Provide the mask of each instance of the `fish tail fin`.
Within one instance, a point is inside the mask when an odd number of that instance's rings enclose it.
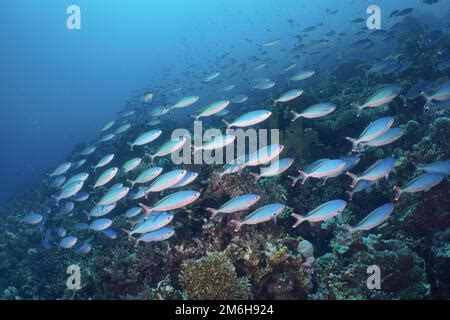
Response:
[[[403,102],[403,106],[406,107],[407,107],[407,98],[403,95],[398,96],[401,98]]]
[[[357,150],[359,142],[357,141],[358,140],[350,137],[346,137],[345,139],[352,143],[352,152],[355,152]]]
[[[342,227],[345,230],[350,234],[353,234],[355,230],[349,225],[347,224],[343,224]]]
[[[300,175],[300,177],[304,177],[302,179],[302,184],[306,184],[305,183],[309,177],[309,175],[305,172],[301,170],[298,170],[298,171]]]
[[[289,110],[289,112],[293,115],[293,119],[292,117],[291,122],[292,122],[296,121],[300,116],[301,118],[301,114],[300,114],[293,110]]]
[[[299,215],[295,213],[291,214],[291,216],[295,218],[297,220],[295,224],[291,227],[293,228],[295,228],[299,225],[306,220],[307,219],[305,219]]]
[[[238,232],[242,226],[242,223],[240,221],[236,220],[232,220],[231,219],[230,224],[234,226],[235,230],[235,232]]]
[[[149,207],[141,203],[139,203],[139,206],[143,208],[144,209],[145,221],[148,218],[152,211],[153,210]]]
[[[402,195],[402,191],[400,187],[396,186],[394,186],[395,196],[395,201],[398,201],[401,195]]]
[[[133,181],[129,179],[126,180],[126,181],[131,184],[130,189],[133,189],[135,184],[135,181]]]
[[[254,184],[255,184],[257,183],[261,176],[255,173],[250,173],[250,177],[251,175],[254,179]]]
[[[59,198],[57,196],[53,195],[51,195],[51,198],[55,199],[56,203],[55,205],[58,207],[59,205]]]
[[[228,130],[229,128],[230,130],[231,124],[231,123],[224,119],[222,119],[222,123],[223,121],[226,125]]]
[[[273,98],[270,99],[271,103],[271,106],[274,107],[276,106],[277,102],[277,100]]]
[[[294,177],[289,175],[287,177],[292,180],[292,182],[291,186],[294,187],[297,183],[299,179],[298,177]]]
[[[420,93],[424,98],[426,101],[425,106],[424,104],[424,108],[426,108],[432,103],[432,99],[431,96],[426,93],[427,92],[421,91]]]
[[[352,188],[356,185],[359,180],[359,177],[352,173],[348,172],[344,173],[349,176],[352,180],[351,187]]]
[[[130,147],[130,151],[134,151],[133,150],[134,145],[130,142],[127,142],[127,143]]]
[[[352,201],[353,193],[354,192],[348,191],[347,191],[344,193],[348,195],[348,200],[351,201]]]
[[[123,228],[120,229],[125,232],[126,234],[127,232],[128,240],[134,239],[133,235],[132,237],[132,232],[129,230],[127,230]]]
[[[89,221],[90,219],[90,214],[87,210],[83,210],[83,213],[86,214],[86,215]]]
[[[218,213],[218,210],[213,208],[209,208],[209,207],[205,209],[211,213],[211,219],[215,217]]]
[[[361,114],[363,109],[364,109],[364,106],[360,105],[356,103],[352,103],[351,106],[357,109],[357,117],[360,117]]]

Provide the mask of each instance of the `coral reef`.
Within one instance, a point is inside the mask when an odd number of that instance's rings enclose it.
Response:
[[[235,271],[235,269],[229,258],[223,253],[214,252],[198,260],[187,260],[182,264],[179,279],[181,286],[187,293],[188,299],[210,299],[214,300],[232,299],[230,300],[247,299],[250,297],[250,285],[247,279],[243,278],[239,278]]]

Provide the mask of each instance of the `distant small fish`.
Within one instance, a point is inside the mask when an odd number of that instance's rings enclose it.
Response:
[[[450,160],[445,160],[447,161],[439,161],[432,163],[424,165],[419,165],[417,166],[417,170],[422,170],[428,173],[437,173],[445,175],[450,175]]]
[[[58,176],[64,174],[71,168],[72,164],[71,162],[65,162],[61,164],[60,164],[53,172],[48,175],[51,177]]]
[[[130,150],[133,151],[133,148],[136,146],[141,146],[149,143],[153,141],[159,137],[161,135],[162,131],[160,130],[151,130],[142,134],[135,139],[134,142],[130,143],[131,142],[127,143],[130,145]]]
[[[199,100],[199,96],[189,96],[185,97],[176,102],[176,103],[169,108],[173,109],[176,109],[185,108],[190,106],[194,104]]]
[[[264,206],[257,209],[247,216],[246,216],[244,220],[240,221],[236,220],[231,220],[230,222],[235,228],[236,233],[244,225],[253,225],[268,221],[274,219],[285,209],[285,205],[278,203],[274,203],[270,204]]]
[[[107,229],[102,231],[102,234],[109,239],[113,240],[117,238],[118,236],[117,232],[114,230],[110,228]]]
[[[295,117],[290,121],[293,122],[299,118],[302,117],[310,119],[322,117],[327,115],[331,113],[336,109],[336,105],[335,105],[331,103],[320,103],[312,106],[306,109],[300,113],[295,112],[294,110],[290,110],[291,114]]]
[[[264,90],[270,89],[274,87],[276,83],[272,80],[266,80],[268,81],[264,81],[258,82],[252,86],[253,89]]]
[[[370,230],[380,225],[389,218],[394,209],[394,203],[387,203],[379,207],[374,210],[356,225],[352,227],[345,224],[343,225],[344,229],[351,233],[358,231],[365,231]]]
[[[198,146],[194,145],[193,148],[194,152],[196,152],[202,150],[213,150],[222,148],[228,145],[233,143],[236,138],[236,136],[230,134],[226,134],[224,135],[212,136],[209,141],[203,143],[202,145]]]
[[[90,252],[92,248],[92,246],[91,244],[86,242],[87,243],[82,244],[82,245],[74,251],[77,253],[82,254],[86,254]]]
[[[310,178],[319,178],[317,179],[327,178],[335,175],[343,169],[346,164],[344,160],[336,159],[331,160],[327,159],[324,161],[322,161],[313,167],[309,166],[303,170],[299,170],[300,175],[296,178],[290,178],[294,180],[293,181],[292,186],[295,186],[296,182],[301,179],[303,184]]]
[[[94,167],[93,165],[94,173],[97,168],[103,167],[107,165],[114,159],[115,155],[114,153],[110,153],[112,154],[108,154],[102,157]]]
[[[49,186],[54,189],[60,189],[63,184],[65,183],[66,179],[66,177],[62,176],[58,176],[51,181]]]
[[[221,72],[215,72],[213,73],[212,73],[208,75],[204,78],[203,79],[204,82],[210,82],[215,79],[219,77],[221,74]]]
[[[240,172],[245,164],[248,160],[249,156],[248,154],[244,154],[239,156],[227,164],[225,165],[223,171],[219,174],[221,178],[225,175],[232,174],[238,172]]]
[[[112,140],[115,136],[115,134],[114,133],[111,133],[103,135],[100,139],[100,142],[106,142]]]
[[[89,227],[90,226],[86,223],[84,222],[80,222],[76,224],[72,227],[72,230],[76,232],[81,231],[87,230]]]
[[[275,103],[282,103],[291,101],[297,98],[302,95],[304,91],[299,89],[293,89],[284,93],[274,100]]]
[[[121,169],[123,173],[127,173],[133,170],[139,166],[141,164],[142,160],[141,158],[135,157],[137,158],[133,158],[124,163]]]
[[[264,167],[260,168],[260,174],[252,173],[251,172],[251,176],[255,179],[255,184],[260,178],[265,177],[270,177],[275,176],[281,174],[290,168],[294,161],[294,159],[292,158],[284,158],[277,161],[271,163],[268,167]]]
[[[96,147],[94,146],[89,146],[87,147],[80,152],[80,155],[86,156],[92,154],[96,149]]]
[[[157,212],[149,217],[149,218],[140,224],[135,228],[131,230],[121,229],[127,233],[129,239],[133,238],[133,234],[142,234],[154,231],[162,228],[169,224],[173,219],[174,215],[170,214],[166,212]]]
[[[103,132],[109,130],[115,123],[114,119],[113,121],[108,122],[101,130],[101,132]]]
[[[27,224],[35,225],[38,224],[43,221],[44,217],[40,214],[35,213],[32,213],[28,214],[20,220],[23,222]]]
[[[126,123],[122,125],[116,129],[115,134],[118,134],[116,135],[126,132],[131,126],[131,124],[130,123]]]
[[[88,228],[94,231],[101,231],[105,230],[111,226],[112,224],[112,220],[107,218],[100,218],[91,222],[91,223]]]
[[[361,180],[359,180],[356,184],[351,191],[346,191],[346,193],[349,197],[349,201],[352,201],[354,194],[360,192],[364,190],[366,193],[370,193],[372,189],[372,185],[373,185],[375,181]]]
[[[175,169],[159,176],[149,187],[145,192],[146,196],[147,197],[149,193],[154,192],[160,192],[169,188],[170,188],[182,180],[187,173],[187,170],[183,169]]]
[[[444,110],[450,110],[450,99],[448,100],[446,100],[438,102],[435,106],[437,109]]]
[[[432,83],[431,81],[422,80],[410,88],[405,96],[406,99],[411,100],[415,99],[421,96],[421,92],[425,91],[431,88],[433,84]]]
[[[241,94],[234,97],[234,98],[229,101],[236,104],[240,104],[243,103],[248,100],[248,96],[244,94]]]
[[[400,94],[402,90],[402,86],[393,85],[395,86],[388,86],[383,88],[379,90],[362,105],[358,105],[354,103],[351,105],[358,109],[358,117],[363,110],[364,109],[370,107],[372,108],[381,106],[386,105],[396,98]]]
[[[347,202],[343,200],[333,200],[323,204],[306,214],[305,216],[301,216],[295,213],[291,215],[298,221],[293,225],[293,229],[294,228],[301,224],[301,223],[305,221],[318,222],[326,220],[334,217],[342,213],[346,206]]]
[[[357,151],[360,144],[366,142],[368,142],[383,135],[392,125],[394,121],[394,117],[383,117],[372,122],[368,125],[358,138],[345,137],[346,139],[352,143],[352,151],[355,152]]]
[[[125,187],[120,187],[118,188],[112,188],[98,201],[97,206],[104,205],[110,205],[119,201],[127,195],[130,189],[131,188]]]
[[[129,183],[131,183],[131,188],[133,188],[135,184],[143,184],[147,183],[151,181],[160,175],[164,168],[155,166],[156,167],[151,167],[143,171],[137,176],[135,180],[128,180]]]
[[[53,197],[56,201],[57,206],[60,200],[61,200],[70,198],[77,194],[82,188],[85,182],[81,181],[76,181],[68,185],[63,189],[56,195],[52,195],[52,199]]]
[[[65,228],[61,227],[60,227],[56,229],[56,232],[59,237],[61,237],[61,238],[66,236],[67,232]]]
[[[66,202],[60,207],[59,215],[67,215],[72,212],[75,206],[74,202],[70,201]]]
[[[439,86],[432,95],[429,95],[424,92],[421,92],[422,96],[426,99],[426,102],[425,107],[427,107],[435,101],[442,101],[449,100],[450,98],[450,79]]]
[[[384,133],[376,138],[366,142],[362,142],[361,144],[362,146],[377,147],[384,146],[392,143],[396,141],[401,138],[404,134],[405,133],[405,129],[396,127],[398,128],[391,128],[389,129]]]
[[[241,116],[240,116],[230,123],[225,120],[221,120],[227,125],[227,128],[236,127],[245,127],[253,125],[260,123],[269,118],[272,114],[272,112],[267,110],[256,110],[247,113]]]
[[[349,172],[345,173],[353,179],[351,186],[352,188],[361,180],[375,181],[381,178],[385,177],[387,178],[390,172],[394,170],[394,166],[396,161],[392,156],[387,158],[378,160],[371,166],[366,170],[360,176],[356,176],[356,175]]]
[[[407,8],[400,10],[397,14],[397,16],[404,16],[410,14],[413,10],[413,8]]]
[[[229,106],[230,102],[229,100],[219,100],[207,106],[201,113],[193,117],[197,120],[202,117],[207,117],[215,114],[222,111],[223,110]]]
[[[296,73],[290,77],[289,78],[290,81],[302,81],[310,78],[315,75],[316,72],[313,70],[303,70],[305,71],[300,71]]]
[[[400,197],[403,193],[415,193],[423,191],[427,192],[429,190],[433,187],[439,184],[445,177],[445,175],[438,173],[425,173],[415,178],[411,181],[404,187],[402,188],[395,186],[394,189],[396,193],[395,197],[395,201],[398,201]]]
[[[67,180],[66,181],[61,187],[61,189],[63,189],[68,185],[74,182],[79,181],[85,182],[89,177],[89,174],[84,172],[77,174],[73,176]]]
[[[133,207],[128,210],[127,210],[125,214],[124,213],[125,218],[129,219],[134,217],[138,215],[143,212],[143,209],[140,207]]]
[[[241,167],[256,166],[260,165],[265,164],[271,161],[275,158],[284,150],[284,146],[280,144],[273,144],[261,148],[259,149],[255,152],[248,156],[248,158],[245,162]]]
[[[187,172],[185,176],[182,179],[172,186],[170,187],[173,188],[179,188],[187,185],[195,181],[198,176],[198,173],[196,172]]]
[[[130,193],[129,191],[128,198],[130,200],[137,200],[145,197],[145,191],[148,189],[145,187],[134,188]]]
[[[179,208],[184,207],[192,203],[197,200],[200,196],[200,192],[192,190],[183,190],[185,191],[180,191],[170,194],[157,202],[156,204],[151,207],[149,207],[141,203],[138,204],[144,209],[146,219],[153,212],[157,212],[174,210]]]
[[[148,103],[149,103],[153,100],[154,94],[153,92],[146,92],[143,96],[143,102]]]
[[[163,227],[165,228],[158,229],[158,230],[143,234],[143,235],[136,240],[136,246],[141,242],[145,242],[147,243],[152,242],[163,241],[168,239],[174,235],[175,234],[175,230],[173,228],[169,227]]]
[[[51,230],[47,230],[44,235],[43,239],[41,240],[41,244],[44,249],[48,250],[52,248],[52,242],[53,244],[52,238],[52,234]]]
[[[104,171],[98,178],[93,186],[93,189],[97,189],[95,188],[99,187],[106,185],[109,182],[115,177],[119,170],[117,167],[113,167]]]
[[[219,213],[232,213],[236,212],[243,211],[254,205],[260,198],[260,196],[255,194],[245,194],[233,198],[228,201],[217,209],[210,208],[206,208],[207,211],[211,212],[211,218],[213,218]]]
[[[59,247],[65,249],[71,249],[77,243],[78,239],[77,237],[73,236],[69,236],[62,238],[59,243]]]
[[[449,67],[450,69],[450,60],[446,60],[448,61],[444,61],[437,64],[436,69],[440,71],[444,71],[448,69]]]
[[[347,51],[350,52],[356,52],[361,51],[373,46],[374,44],[375,43],[371,40],[367,38],[359,40],[358,40],[352,43],[344,49]]]
[[[281,40],[279,39],[273,39],[275,40],[271,40],[262,44],[263,47],[271,47],[280,43]]]
[[[111,203],[113,204],[103,205],[97,205],[93,208],[92,208],[90,212],[84,211],[87,215],[89,219],[92,217],[101,217],[111,212],[116,207],[116,203]]]

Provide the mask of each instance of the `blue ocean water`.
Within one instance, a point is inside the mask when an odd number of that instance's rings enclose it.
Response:
[[[347,20],[364,12],[370,1],[344,1],[336,5],[334,1],[309,2],[292,0],[276,1],[213,1],[201,0],[193,2],[180,0],[123,2],[119,0],[75,1],[44,1],[22,0],[3,2],[1,15],[2,23],[1,41],[0,140],[2,151],[0,166],[2,181],[0,192],[0,203],[5,205],[7,201],[40,180],[43,174],[61,162],[75,144],[83,142],[96,134],[100,127],[118,111],[134,90],[160,83],[162,70],[170,69],[173,74],[180,74],[195,63],[197,71],[208,71],[205,62],[230,51],[236,59],[243,61],[255,53],[254,45],[245,41],[246,37],[258,41],[279,37],[286,39],[287,45],[295,40],[289,37],[296,33],[285,21],[290,18],[298,20],[306,27],[323,21],[329,29],[348,30]],[[82,17],[82,30],[68,30],[66,26],[66,8],[72,4],[80,5]],[[413,6],[410,0],[396,1],[379,1],[387,12],[399,7]],[[340,10],[339,20],[325,15],[324,10],[329,6]]]

